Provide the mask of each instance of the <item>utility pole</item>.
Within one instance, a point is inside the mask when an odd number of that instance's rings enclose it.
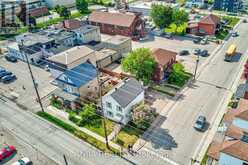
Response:
[[[65,155],[63,155],[64,161],[65,161],[65,165],[68,165],[68,163]]]
[[[33,85],[35,89],[38,101],[40,105],[42,112],[44,112],[44,110],[40,97],[37,87],[33,74],[31,68],[28,58],[26,53],[22,50],[22,52],[21,50],[22,54],[24,54],[28,67],[30,74],[32,79]],[[21,40],[21,44],[23,50],[24,47],[23,40]]]
[[[199,55],[197,55],[196,64],[194,74],[193,80],[196,80],[196,75],[198,67],[199,61]]]
[[[103,108],[102,95],[102,87],[103,83],[100,79],[100,73],[98,65],[97,67],[97,81],[99,86],[99,90],[100,104],[100,108],[102,113],[103,119],[102,119],[104,130],[105,139],[106,143],[106,147],[109,149],[110,149],[108,141],[108,137],[106,127],[106,120]]]

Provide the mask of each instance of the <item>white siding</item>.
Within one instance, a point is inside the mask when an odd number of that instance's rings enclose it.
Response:
[[[220,153],[219,165],[243,165],[244,162],[247,163],[248,163],[248,162],[246,162],[244,161],[237,158],[236,158],[224,153]]]
[[[120,112],[117,110],[117,106],[119,106],[121,107],[115,100],[111,95],[107,95],[103,96],[103,107],[104,113],[106,117],[117,122],[122,122],[120,123],[127,124],[130,120],[132,118],[130,118],[132,107],[136,104],[144,100],[144,91],[139,95],[126,107],[123,109],[122,107],[122,112]],[[112,107],[111,109],[107,107],[107,102],[111,103]],[[117,114],[119,114],[123,115],[123,119],[121,121]],[[107,112],[108,111],[112,112],[113,116],[114,117],[109,116]]]

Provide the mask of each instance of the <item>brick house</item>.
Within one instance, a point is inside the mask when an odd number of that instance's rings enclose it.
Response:
[[[214,35],[218,29],[220,25],[220,18],[218,16],[211,14],[202,18],[201,18],[199,22],[189,23],[188,27],[187,28],[187,32],[192,34],[205,35]]]
[[[176,57],[177,53],[172,51],[167,50],[159,48],[158,49],[154,49],[152,52],[152,55],[157,63],[153,76],[153,80],[156,82],[159,82],[164,79],[165,73],[166,72],[167,72],[171,69],[172,63],[173,65],[176,61]]]
[[[144,27],[144,20],[142,19],[140,14],[127,12],[123,13],[119,12],[114,12],[95,11],[90,14],[88,21],[89,19],[89,24],[97,26],[99,26],[102,33],[104,33],[112,35],[121,35],[130,37],[134,40],[136,40],[140,38],[145,36]]]

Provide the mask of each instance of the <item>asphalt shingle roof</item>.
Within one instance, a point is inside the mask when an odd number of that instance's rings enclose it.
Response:
[[[136,80],[132,78],[128,80],[124,84],[115,90],[111,95],[120,105],[124,108],[136,98],[140,93],[144,91],[143,86]]]

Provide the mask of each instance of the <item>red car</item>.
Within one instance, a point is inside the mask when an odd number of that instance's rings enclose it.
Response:
[[[1,161],[6,158],[7,158],[13,154],[16,150],[14,146],[8,146],[4,147],[4,148],[0,150],[0,161]]]

